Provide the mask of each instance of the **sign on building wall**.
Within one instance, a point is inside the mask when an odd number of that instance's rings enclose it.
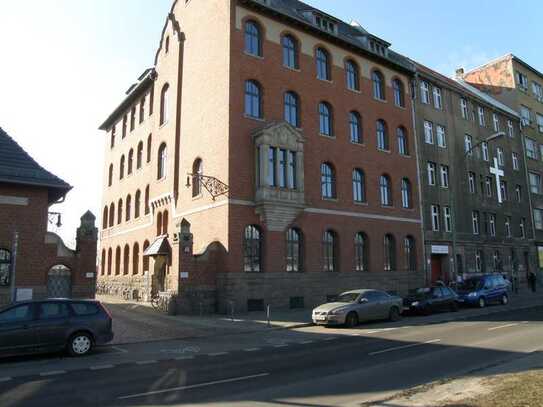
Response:
[[[431,248],[431,253],[434,254],[449,254],[449,246],[445,245],[432,245]]]
[[[543,246],[539,246],[537,247],[538,251],[538,264],[539,268],[543,268]]]

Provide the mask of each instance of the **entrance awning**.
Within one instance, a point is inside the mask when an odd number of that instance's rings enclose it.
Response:
[[[151,257],[158,256],[167,256],[171,253],[171,248],[167,238],[167,234],[156,238],[154,242],[144,251],[143,256],[147,256]]]

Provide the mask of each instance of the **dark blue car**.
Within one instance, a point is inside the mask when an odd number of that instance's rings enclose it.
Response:
[[[501,274],[486,274],[465,279],[463,283],[461,283],[457,291],[459,296],[458,301],[461,304],[472,306],[477,306],[482,308],[491,303],[496,303],[506,305],[509,300],[508,295],[509,283]]]

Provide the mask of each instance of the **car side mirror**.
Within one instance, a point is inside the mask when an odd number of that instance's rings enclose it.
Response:
[[[363,304],[368,303],[368,299],[366,298],[361,298],[359,301],[360,304]]]

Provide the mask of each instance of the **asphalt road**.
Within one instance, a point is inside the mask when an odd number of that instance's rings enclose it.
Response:
[[[55,370],[47,359],[22,360],[26,373],[11,362],[0,363],[0,403],[1,407],[24,406],[143,406],[166,405],[231,406],[357,406],[369,400],[382,399],[403,389],[447,377],[460,376],[469,372],[523,357],[543,349],[543,307],[519,311],[510,311],[466,320],[424,325],[406,325],[389,329],[365,327],[353,330],[312,327],[293,332],[282,332],[271,338],[223,338],[224,347],[207,348],[205,353],[195,351],[169,355],[167,359],[150,359],[151,349],[146,358],[129,357],[141,354],[136,347],[122,349],[118,352],[104,351],[94,359],[77,360],[78,365],[71,365],[70,371]],[[158,353],[165,344],[147,344]],[[9,377],[11,370],[18,373]]]

